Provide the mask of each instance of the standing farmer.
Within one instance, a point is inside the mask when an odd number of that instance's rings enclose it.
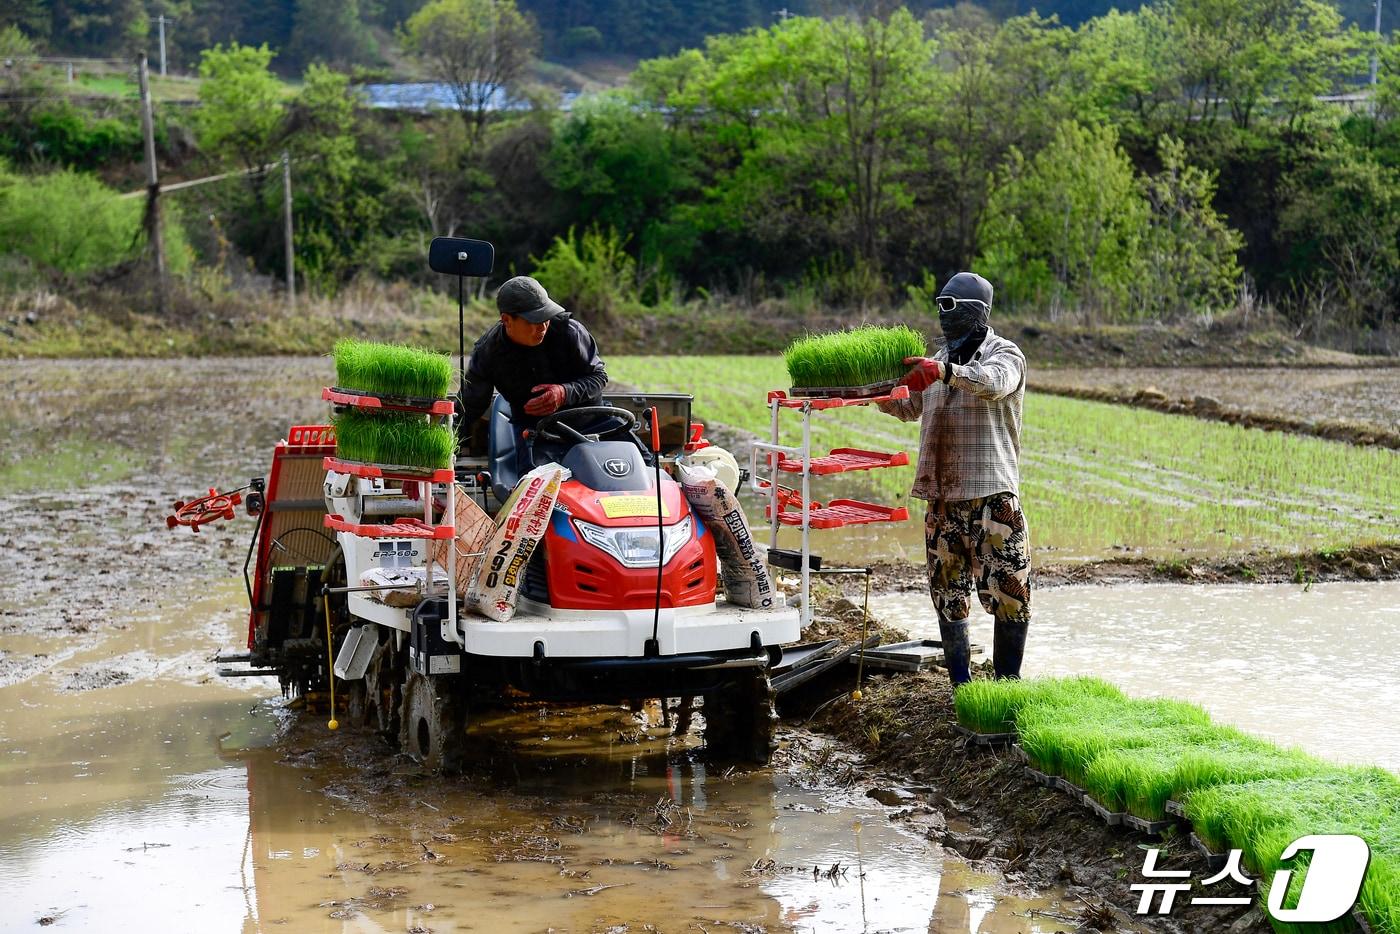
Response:
[[[927,501],[925,537],[929,582],[951,680],[956,685],[970,681],[969,617],[974,583],[984,609],[995,617],[993,662],[997,677],[1019,678],[1030,613],[1028,528],[1019,503],[1019,454],[1026,362],[1020,348],[988,327],[994,288],[982,276],[962,271],[948,280],[937,297],[940,325],[948,344],[932,358],[907,357],[911,372],[901,381],[911,388],[910,399],[880,405],[881,410],[908,422],[921,417],[921,443],[912,495]]]

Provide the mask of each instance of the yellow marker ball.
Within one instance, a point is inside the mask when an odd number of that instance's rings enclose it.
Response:
[[[853,700],[858,701],[862,700],[862,692],[858,689],[853,691],[851,696]]]
[[[331,719],[327,725],[330,730],[334,731],[339,728],[339,724],[337,720]]]

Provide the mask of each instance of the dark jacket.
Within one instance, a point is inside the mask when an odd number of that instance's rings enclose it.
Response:
[[[514,423],[521,428],[533,427],[540,419],[525,413],[524,406],[534,394],[533,387],[544,384],[561,384],[566,392],[564,407],[598,404],[608,378],[595,341],[583,325],[564,314],[553,319],[542,343],[535,347],[527,347],[510,341],[499,321],[476,342],[468,363],[460,410],[464,429],[486,412],[490,404],[493,389],[501,393],[511,407]]]

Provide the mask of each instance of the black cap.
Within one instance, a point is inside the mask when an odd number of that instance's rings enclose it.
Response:
[[[990,282],[981,276],[971,272],[959,272],[950,278],[938,293],[940,296],[947,295],[957,298],[979,300],[990,308],[993,298],[993,288]]]
[[[551,300],[545,288],[534,278],[527,276],[516,276],[503,284],[498,291],[496,298],[498,311],[517,316],[531,323],[539,323],[550,319],[564,312],[564,308]]]

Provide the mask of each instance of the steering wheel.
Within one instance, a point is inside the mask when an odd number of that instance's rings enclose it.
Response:
[[[628,410],[609,405],[591,405],[559,410],[542,418],[535,427],[536,437],[541,440],[552,442],[586,442],[623,430],[630,432],[635,431],[639,424],[637,417]],[[587,433],[580,429],[590,429]]]

